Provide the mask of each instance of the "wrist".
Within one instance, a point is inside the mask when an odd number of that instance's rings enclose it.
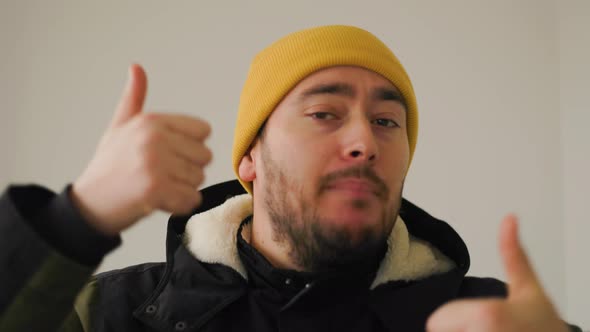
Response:
[[[87,224],[102,234],[109,236],[115,236],[119,234],[120,230],[109,227],[107,222],[103,221],[106,220],[92,207],[90,202],[96,202],[97,200],[92,198],[87,192],[82,185],[81,185],[76,181],[72,186],[72,187],[68,194],[73,204]]]

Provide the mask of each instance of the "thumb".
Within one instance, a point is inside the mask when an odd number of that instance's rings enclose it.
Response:
[[[508,285],[509,297],[517,296],[518,293],[533,286],[538,286],[538,280],[529,260],[520,243],[518,232],[517,217],[513,215],[507,215],[504,219],[501,225],[499,244],[500,249],[507,277]]]
[[[139,64],[134,64],[129,67],[127,82],[123,93],[111,122],[111,127],[119,126],[124,123],[137,114],[141,113],[147,91],[147,77],[143,68]]]

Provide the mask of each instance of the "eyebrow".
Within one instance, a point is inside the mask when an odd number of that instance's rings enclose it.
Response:
[[[345,96],[348,97],[355,97],[356,92],[353,86],[345,83],[332,83],[328,84],[320,84],[312,87],[302,92],[300,99],[303,100],[312,96],[325,94]],[[372,97],[374,100],[385,101],[396,101],[402,104],[406,109],[407,106],[403,97],[400,92],[392,88],[379,87],[373,90]]]
[[[404,99],[400,92],[391,88],[376,88],[373,93],[373,98],[377,100],[397,101],[397,102],[401,103],[406,108],[406,104]]]
[[[350,97],[354,97],[355,93],[354,89],[351,85],[342,83],[332,83],[330,84],[320,84],[312,87],[304,91],[301,95],[301,99],[305,99],[312,96],[317,95],[325,94],[340,95]]]

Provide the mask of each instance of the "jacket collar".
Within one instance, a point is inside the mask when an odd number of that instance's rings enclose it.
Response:
[[[167,261],[165,271],[158,285],[149,298],[134,311],[134,315],[145,323],[159,329],[169,329],[174,327],[175,322],[183,322],[188,326],[187,330],[195,329],[220,310],[244,294],[247,284],[245,270],[235,250],[236,233],[242,218],[247,217],[250,202],[239,182],[233,180],[202,189],[203,203],[189,215],[170,217],[166,241],[166,253]],[[372,289],[402,285],[412,285],[412,280],[444,280],[449,279],[454,286],[441,293],[441,301],[450,297],[469,268],[469,256],[466,246],[457,233],[445,222],[434,218],[404,198],[400,212],[400,217],[389,239],[389,248],[373,282]],[[391,316],[386,305],[387,299],[381,297],[378,291],[375,295],[376,311],[385,310],[382,314],[384,320]],[[146,314],[150,305],[161,307],[157,316]],[[237,215],[236,227],[230,215]],[[194,289],[195,280],[201,287]],[[211,291],[201,292],[203,286]],[[205,225],[214,222],[219,226]],[[427,308],[420,308],[426,313]],[[220,279],[220,273],[225,277]]]
[[[202,213],[194,215],[188,220],[183,237],[185,245],[196,258],[205,263],[226,265],[239,273],[243,278],[247,279],[246,270],[238,254],[237,243],[237,232],[243,220],[252,214],[252,197],[248,194],[242,194],[231,198],[222,204]],[[428,242],[415,237],[410,234],[402,217],[398,217],[394,227],[388,239],[388,249],[381,263],[371,287],[372,288],[391,281],[404,280],[417,280],[449,271],[454,267],[454,262]],[[242,230],[242,235],[248,242],[250,233],[250,223]]]

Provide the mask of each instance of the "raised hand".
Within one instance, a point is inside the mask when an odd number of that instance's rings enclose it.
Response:
[[[123,94],[110,124],[103,135],[92,159],[82,174],[73,184],[71,195],[72,199],[88,222],[103,233],[111,235],[116,234],[156,210],[179,214],[188,213],[201,202],[201,196],[197,189],[204,179],[203,167],[211,161],[212,154],[203,142],[210,132],[209,124],[196,118],[184,115],[149,113],[143,112],[143,106],[147,91],[147,78],[142,66],[132,65],[129,69],[129,78]]]
[[[508,282],[508,298],[502,299],[461,300],[451,302],[441,307],[431,315],[427,323],[427,332],[447,332],[454,331],[469,332],[473,331],[484,332],[500,331],[505,332],[519,331],[552,332],[564,332],[568,331],[566,324],[562,321],[544,290],[519,242],[516,216],[509,215],[503,221],[501,226],[499,246],[503,260]]]

